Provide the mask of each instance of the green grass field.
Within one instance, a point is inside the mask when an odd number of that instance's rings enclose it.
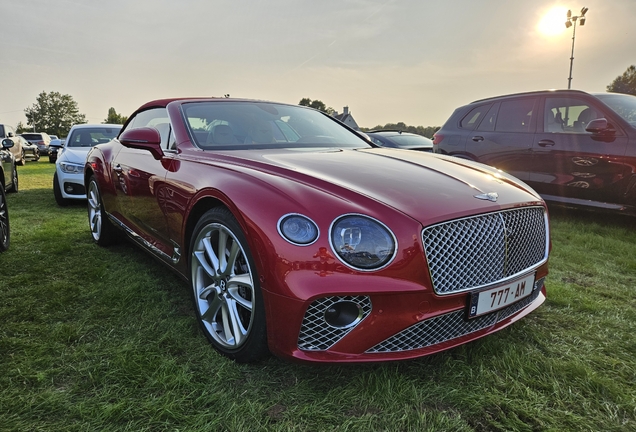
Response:
[[[20,193],[8,195],[11,229],[11,248],[0,257],[0,431],[253,431],[257,430],[290,431],[493,431],[636,431],[636,221],[627,218],[551,212],[552,246],[547,302],[524,320],[498,333],[447,352],[412,361],[369,365],[317,366],[294,364],[271,357],[256,365],[238,365],[217,354],[198,329],[186,283],[136,247],[126,243],[105,250],[93,244],[88,229],[85,202],[60,209],[55,203],[51,187],[54,166],[43,159],[19,168]]]

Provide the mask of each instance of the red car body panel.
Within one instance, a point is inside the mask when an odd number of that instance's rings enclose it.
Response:
[[[166,152],[156,159],[146,150],[124,146],[117,140],[94,147],[88,156],[86,176],[96,175],[106,211],[136,236],[158,257],[185,279],[189,278],[189,244],[193,227],[202,211],[216,205],[224,205],[235,216],[247,238],[256,266],[265,305],[269,349],[277,356],[310,362],[358,362],[407,359],[438,352],[487,335],[515,322],[535,309],[545,300],[545,289],[524,309],[486,328],[428,347],[398,352],[370,353],[369,348],[405,329],[426,319],[467,308],[468,292],[438,295],[434,291],[421,233],[424,227],[451,220],[510,209],[539,206],[548,212],[541,198],[528,187],[503,173],[475,163],[428,153],[381,148],[349,149],[321,149],[314,151],[279,149],[209,151],[196,147],[185,123],[181,105],[198,99],[169,99],[149,102],[132,115],[154,107],[167,107],[177,147],[176,152]],[[397,254],[390,264],[376,271],[361,271],[346,265],[335,255],[329,241],[329,227],[335,219],[346,214],[362,214],[378,220],[390,228],[397,240]],[[373,307],[371,313],[354,329],[327,350],[317,351],[300,350],[298,346],[299,333],[307,307],[316,299],[328,296],[369,295]],[[305,214],[321,229],[319,239],[309,246],[292,245],[279,234],[277,224],[282,216],[291,213]],[[473,198],[477,193],[496,191],[498,195],[496,202]],[[547,260],[533,270],[537,281],[548,274]],[[177,250],[182,257],[173,261]]]

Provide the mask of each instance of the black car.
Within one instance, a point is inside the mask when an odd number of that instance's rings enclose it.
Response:
[[[9,150],[13,145],[13,141],[9,139],[4,139],[0,148],[0,237],[0,252],[4,252],[8,249],[10,241],[10,236],[9,215],[7,205],[5,190],[8,187],[10,191],[17,191],[17,171],[15,165],[15,158]]]
[[[4,189],[0,187],[0,252],[4,252],[8,249],[10,241],[10,232],[9,217],[6,199],[6,195]]]
[[[2,182],[3,190],[7,192],[18,192],[18,176],[15,157],[10,150],[15,144],[11,138],[6,138],[2,140],[2,145],[0,148],[0,181]]]
[[[58,152],[64,147],[65,141],[66,140],[59,139],[58,138],[51,140],[51,141],[49,145],[49,162],[51,163],[55,163],[57,159]]]
[[[420,135],[396,130],[373,130],[375,131],[365,132],[365,133],[374,143],[383,147],[387,147],[432,152],[433,148],[433,141],[430,139]]]
[[[434,137],[434,152],[472,160],[496,167],[525,181],[547,201],[572,207],[616,211],[636,215],[636,96],[613,93],[592,94],[576,90],[555,90],[514,94],[479,100],[457,109]]]

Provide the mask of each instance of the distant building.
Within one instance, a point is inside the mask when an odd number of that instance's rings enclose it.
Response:
[[[339,115],[337,111],[336,111],[332,114],[334,118],[335,118],[346,125],[355,130],[359,130],[359,126],[358,125],[349,111],[349,107],[345,106],[344,108],[343,106],[343,113]]]

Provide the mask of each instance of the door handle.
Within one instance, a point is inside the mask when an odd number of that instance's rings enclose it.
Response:
[[[473,136],[472,139],[473,141],[478,142],[484,141],[484,138],[481,136]]]
[[[547,140],[540,140],[537,144],[541,147],[550,147],[555,145],[555,142],[551,140]]]

